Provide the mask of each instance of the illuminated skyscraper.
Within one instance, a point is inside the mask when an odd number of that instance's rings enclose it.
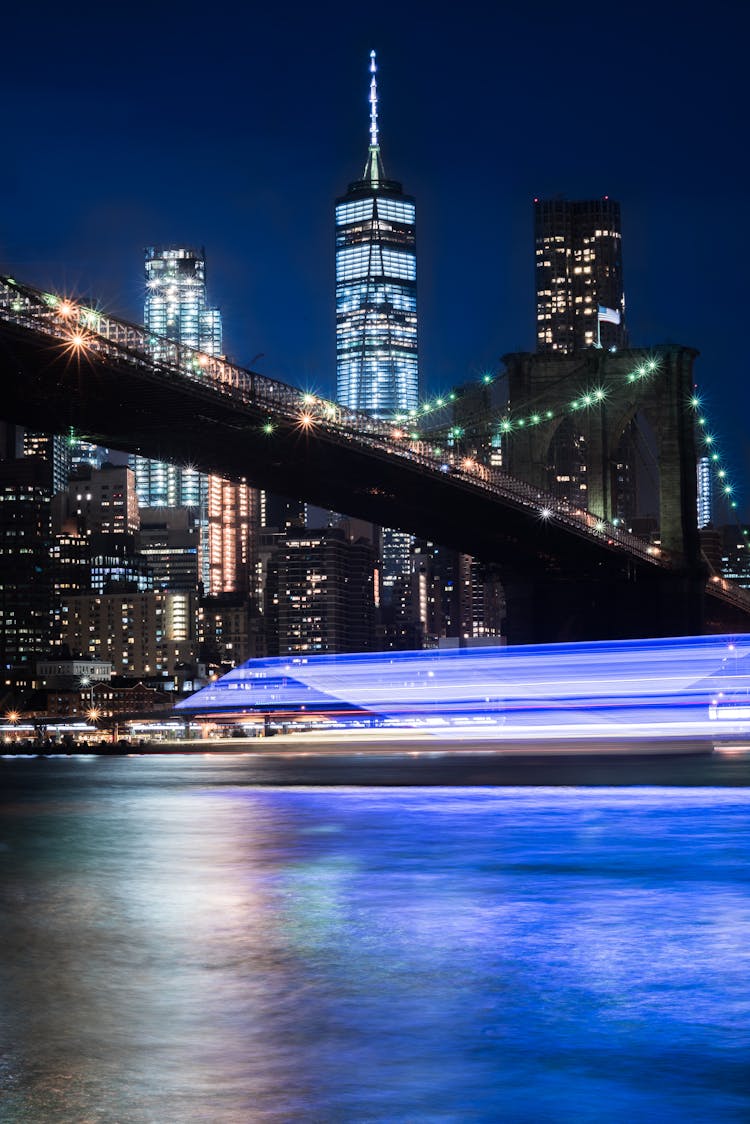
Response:
[[[383,417],[418,406],[419,384],[417,326],[415,200],[404,193],[400,183],[385,178],[379,142],[375,51],[370,52],[370,145],[362,179],[351,183],[346,194],[336,201],[335,218],[336,232],[337,398],[342,405]]]
[[[349,408],[365,411],[376,417],[387,417],[416,408],[419,400],[418,337],[417,324],[415,201],[404,193],[401,183],[386,178],[380,151],[375,51],[370,52],[370,104],[369,150],[362,178],[350,184],[347,193],[336,201],[336,303],[337,399]],[[382,541],[384,598],[389,602],[395,583],[409,574],[412,536],[399,531],[384,529]]]
[[[699,529],[707,527],[712,522],[713,514],[713,481],[711,461],[706,455],[698,459],[697,466],[697,520]]]
[[[257,495],[247,484],[226,481],[217,476],[207,476],[187,467],[180,467],[135,456],[130,459],[136,473],[136,484],[140,505],[151,508],[192,507],[200,530],[199,568],[204,591],[208,594],[246,591],[248,586],[249,526]],[[150,248],[146,250],[146,294],[144,314],[145,327],[155,335],[151,350],[158,356],[162,337],[211,355],[222,354],[222,328],[220,312],[207,305],[205,253],[182,247]]]
[[[569,202],[561,199],[534,201],[535,239],[535,268],[537,303],[537,351],[566,353],[590,347],[619,348],[628,345],[624,322],[625,304],[623,290],[620,204],[605,197],[594,201]]]
[[[205,252],[181,247],[147,247],[145,267],[146,281],[145,325],[149,331],[211,355],[221,355],[222,345],[221,313],[217,310],[207,307],[206,286]],[[158,345],[154,346],[158,355]]]
[[[220,355],[222,351],[221,317],[219,310],[207,308],[204,252],[180,247],[147,247],[145,264],[146,292],[144,311],[144,325],[156,337],[163,337],[212,355]],[[178,466],[133,455],[129,462],[135,473],[138,500],[141,506],[152,507],[190,506],[204,512],[207,500],[207,478],[192,468]],[[154,355],[159,356],[160,344],[158,338],[151,344]]]

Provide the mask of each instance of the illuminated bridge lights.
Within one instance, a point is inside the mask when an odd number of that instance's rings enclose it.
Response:
[[[63,345],[65,349],[69,354],[74,355],[84,353],[90,350],[94,344],[93,338],[88,334],[79,330],[74,330],[66,339]]]
[[[720,486],[720,491],[726,498],[729,509],[737,510],[737,501],[730,499],[735,489],[729,481],[725,482],[728,474],[721,464],[721,455],[716,449],[716,437],[710,432],[705,431],[709,421],[704,413],[696,415],[696,424],[699,428],[698,438],[705,447],[705,452],[714,471],[715,477]],[[702,409],[702,400],[700,395],[696,393],[690,398],[690,404],[695,412]]]
[[[444,481],[446,462],[455,473],[456,469],[436,433],[421,441],[419,432],[323,400],[308,391],[313,400],[307,408],[302,405],[300,390],[264,376],[248,372],[219,357],[210,357],[205,368],[195,369],[203,353],[162,338],[149,331],[109,316],[82,310],[96,318],[96,328],[90,330],[82,325],[83,312],[79,309],[78,325],[71,335],[71,319],[56,315],[61,298],[26,286],[10,285],[7,278],[0,277],[0,319],[56,341],[73,354],[96,353],[100,361],[127,364],[148,377],[169,377],[188,386],[192,380],[213,388],[217,395],[228,396],[240,406],[262,413],[257,428],[270,437],[275,428],[292,425],[310,433],[313,426],[324,436],[327,429],[370,448],[410,459],[419,471],[439,473]],[[583,537],[601,537],[601,528],[590,514],[574,509],[503,473],[481,465],[464,471],[465,482],[532,514],[547,506],[551,512],[550,521]],[[622,528],[607,525],[606,544],[625,548],[634,556],[662,567],[672,564],[666,556],[657,561],[647,543]],[[499,431],[507,435],[555,416],[553,411],[537,409],[530,415],[516,419],[507,414],[498,424]],[[585,392],[593,398],[608,391],[604,385]],[[452,401],[458,396],[453,392],[440,398]],[[454,438],[461,434],[461,427],[453,426]],[[416,418],[417,410],[411,409],[408,416]],[[569,409],[563,405],[560,417]],[[15,310],[20,299],[23,308]]]

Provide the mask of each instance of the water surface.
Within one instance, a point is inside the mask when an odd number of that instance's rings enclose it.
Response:
[[[388,787],[280,787],[283,764],[218,758],[0,761],[0,1087],[0,1118],[12,1122],[501,1121],[675,1121],[716,1123],[750,1120],[750,789],[714,785],[615,787],[396,787],[389,772]]]

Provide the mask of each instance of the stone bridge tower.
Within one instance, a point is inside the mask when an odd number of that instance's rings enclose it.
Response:
[[[532,414],[541,409],[553,419],[515,427],[507,443],[506,467],[510,473],[548,492],[552,442],[564,419],[574,416],[586,447],[588,511],[610,522],[615,515],[612,482],[613,457],[630,422],[640,413],[647,419],[654,437],[658,474],[659,521],[662,548],[673,556],[682,570],[700,571],[701,560],[697,521],[697,459],[691,398],[694,392],[693,365],[698,351],[685,347],[669,345],[647,350],[625,350],[613,353],[593,348],[566,355],[521,353],[505,355],[511,418]]]

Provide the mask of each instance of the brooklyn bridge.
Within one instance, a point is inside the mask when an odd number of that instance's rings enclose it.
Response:
[[[512,417],[506,418],[507,453],[502,470],[460,452],[455,442],[428,432],[417,413],[384,422],[228,362],[151,335],[143,328],[4,276],[0,280],[0,360],[4,419],[60,434],[72,429],[95,443],[237,479],[378,524],[401,529],[474,556],[496,571],[506,590],[508,640],[513,643],[682,635],[750,629],[750,595],[718,575],[710,575],[701,554],[696,515],[696,451],[692,410],[694,350],[676,346],[611,354],[595,351],[571,359],[566,378],[529,356],[507,356]],[[628,532],[614,517],[607,473],[608,451],[638,410],[650,411],[657,448],[660,532],[659,546]],[[574,413],[586,422],[590,458],[588,508],[578,508],[546,493],[543,469],[551,437],[561,419]],[[546,409],[535,408],[541,390],[546,393]]]

